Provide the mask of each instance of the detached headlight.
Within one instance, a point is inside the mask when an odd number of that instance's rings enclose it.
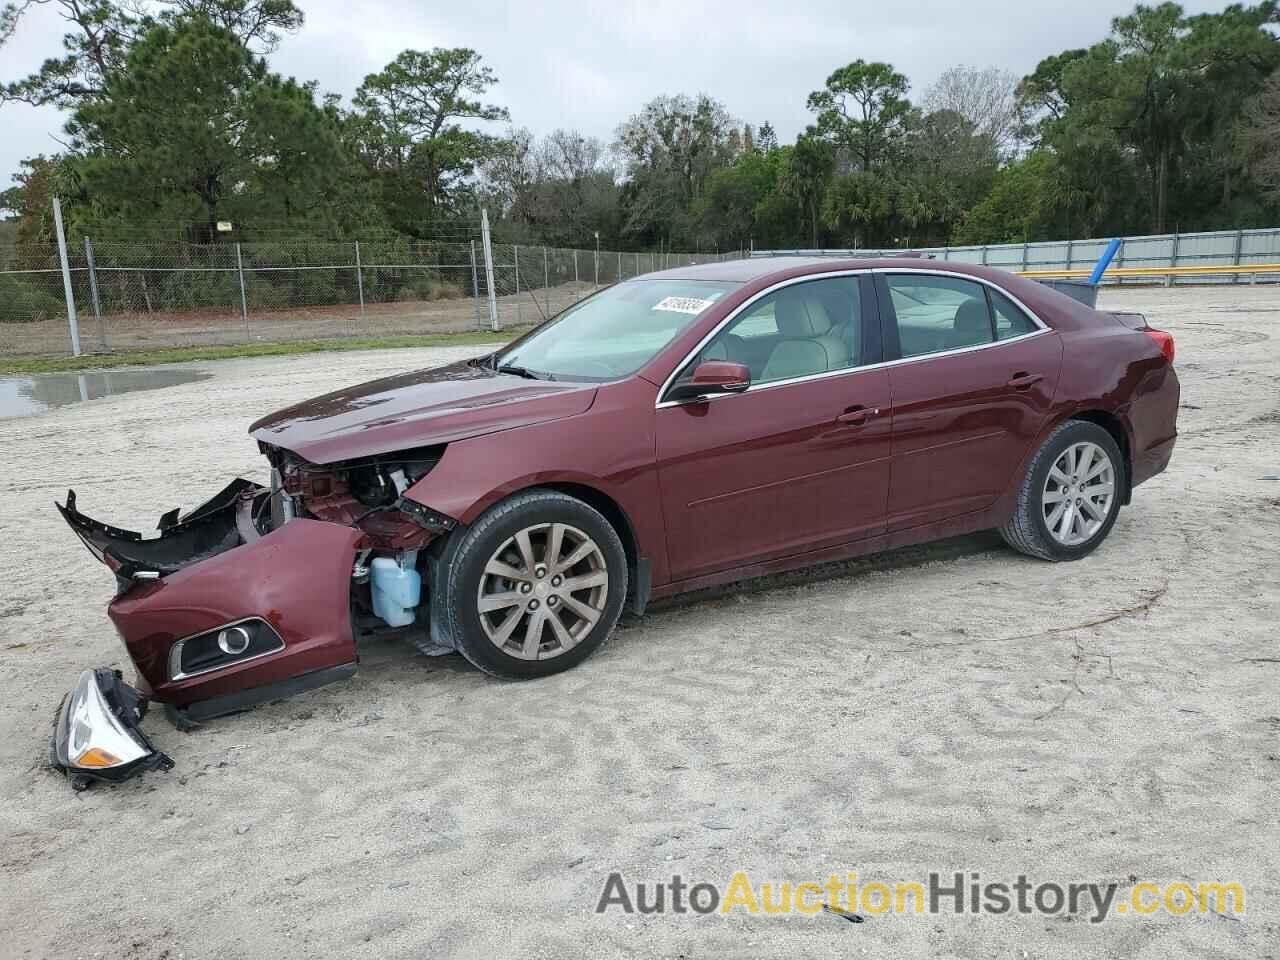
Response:
[[[154,767],[170,768],[172,764],[168,757],[155,751],[138,726],[145,712],[145,699],[136,690],[124,683],[118,671],[102,668],[83,671],[75,688],[65,699],[56,724],[51,759],[54,766],[64,771],[78,790],[86,787],[91,779],[119,781]]]

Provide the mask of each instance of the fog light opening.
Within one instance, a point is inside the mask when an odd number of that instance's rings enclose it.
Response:
[[[244,653],[249,647],[251,640],[249,632],[241,626],[232,626],[220,631],[217,638],[217,644],[220,650],[227,655],[238,656]]]

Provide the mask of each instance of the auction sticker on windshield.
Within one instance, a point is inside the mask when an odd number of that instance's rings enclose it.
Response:
[[[699,314],[713,304],[714,299],[706,299],[670,296],[665,298],[654,306],[652,310],[684,313],[694,315]]]

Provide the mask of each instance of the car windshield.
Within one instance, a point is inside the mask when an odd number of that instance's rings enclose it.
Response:
[[[525,375],[575,380],[610,380],[635,373],[723,296],[741,285],[739,283],[673,279],[623,281],[572,307],[520,343],[495,355],[494,366],[520,370]]]

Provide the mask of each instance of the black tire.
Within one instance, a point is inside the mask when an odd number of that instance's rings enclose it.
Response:
[[[1068,420],[1056,427],[1044,441],[1033,457],[1018,492],[1013,515],[998,530],[1006,543],[1017,551],[1038,558],[1055,562],[1077,560],[1087,555],[1099,546],[1109,533],[1117,518],[1127,481],[1126,466],[1120,449],[1108,431],[1092,422],[1077,420]],[[1098,529],[1085,542],[1075,545],[1064,544],[1053,536],[1046,521],[1042,497],[1049,474],[1054,464],[1069,446],[1083,442],[1091,442],[1101,448],[1111,460],[1114,490],[1107,507],[1107,516]]]
[[[443,603],[444,625],[464,656],[478,668],[501,679],[522,680],[553,675],[577,665],[605,643],[618,622],[627,593],[628,571],[624,548],[616,530],[603,515],[582,501],[558,491],[536,488],[515,495],[491,507],[471,526],[454,534],[459,540],[443,553],[449,565],[441,576],[445,594],[432,602]],[[477,595],[486,564],[503,543],[528,527],[546,523],[565,523],[583,532],[599,547],[608,576],[602,615],[586,636],[564,652],[548,659],[526,660],[506,653],[490,639],[481,623]]]

